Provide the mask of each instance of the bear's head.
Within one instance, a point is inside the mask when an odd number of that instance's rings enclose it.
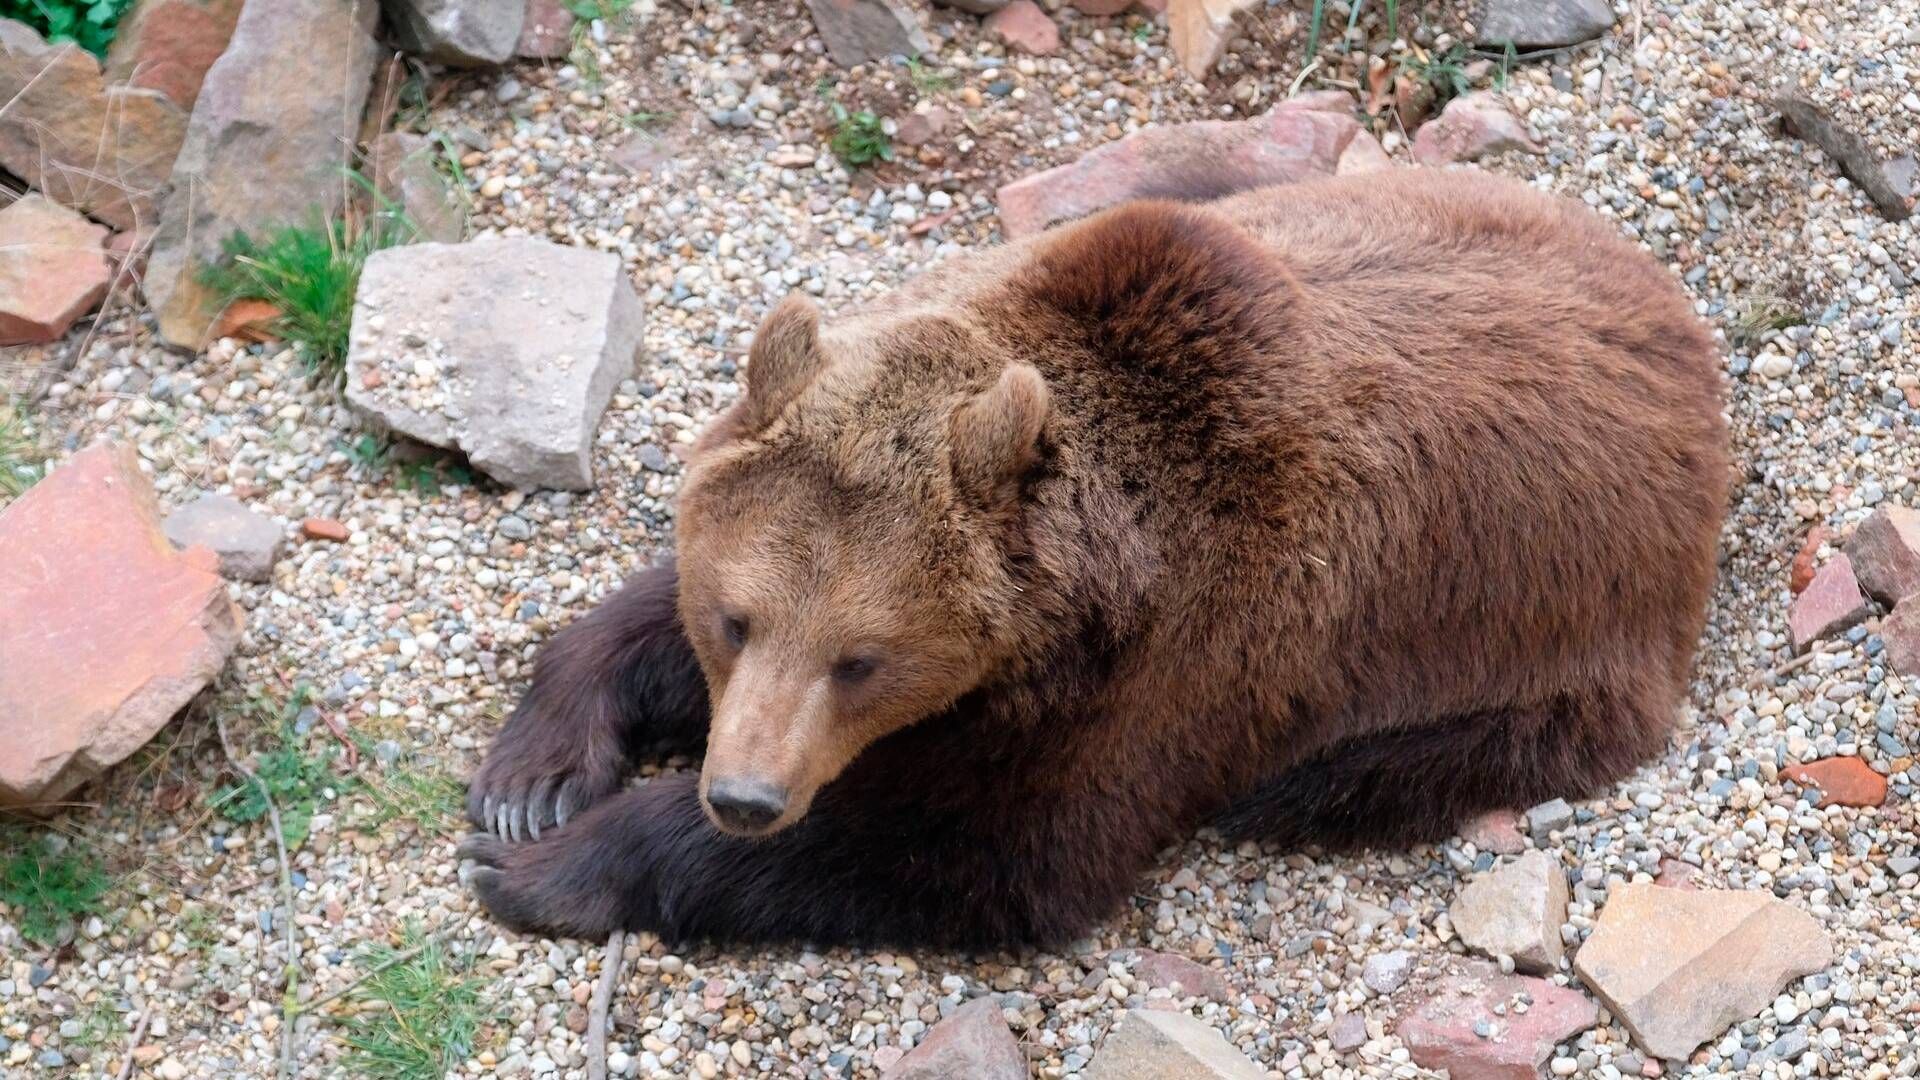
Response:
[[[1049,401],[1048,388],[1033,366],[1007,361],[983,334],[948,315],[933,312],[823,329],[815,306],[798,295],[780,304],[762,324],[750,352],[745,395],[703,434],[678,504],[680,615],[708,680],[713,709],[701,790],[708,814],[723,830],[744,835],[769,834],[804,817],[815,794],[874,741],[947,709],[1019,650],[1020,486],[1040,457]]]

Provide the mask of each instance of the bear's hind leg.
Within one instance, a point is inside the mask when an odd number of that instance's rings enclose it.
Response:
[[[596,609],[558,633],[538,654],[531,686],[495,740],[469,787],[468,815],[478,826],[510,839],[532,838],[620,788],[634,759],[643,755],[699,751],[704,744],[709,714],[704,677],[678,620],[676,571],[671,561],[640,573]]]
[[[1230,808],[1217,824],[1230,838],[1267,840],[1290,846],[1317,844],[1338,850],[1443,840],[1474,815],[1504,807],[1525,808],[1553,798],[1586,796],[1625,775],[1662,749],[1671,719],[1610,694],[1565,694],[1543,708],[1505,710],[1444,719],[1421,727],[1349,738],[1298,764]]]

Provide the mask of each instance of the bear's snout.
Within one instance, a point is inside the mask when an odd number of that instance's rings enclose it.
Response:
[[[723,777],[709,783],[706,799],[708,809],[718,825],[726,831],[748,835],[764,832],[785,814],[788,803],[788,793],[784,788],[760,779],[748,777]]]

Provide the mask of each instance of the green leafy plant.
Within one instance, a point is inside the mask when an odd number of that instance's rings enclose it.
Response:
[[[252,823],[268,816],[268,797],[279,810],[283,841],[290,847],[302,844],[311,832],[311,821],[321,803],[348,785],[344,779],[335,779],[332,763],[338,752],[330,744],[310,751],[295,729],[295,719],[309,702],[310,690],[303,685],[296,688],[285,704],[277,709],[270,702],[256,699],[242,709],[267,722],[277,722],[274,747],[259,755],[253,765],[258,784],[243,776],[217,794],[211,806],[225,818],[236,823]]]
[[[120,20],[133,5],[134,0],[0,0],[0,17],[25,22],[52,42],[71,41],[97,56],[104,56],[115,35]]]
[[[58,943],[64,928],[98,909],[99,902],[111,887],[110,877],[91,850],[76,842],[64,842],[51,834],[12,827],[0,834],[0,902],[5,903],[21,933],[29,940],[48,946]]]
[[[634,0],[563,0],[563,6],[579,20],[611,22],[625,17],[634,4]]]
[[[337,381],[343,374],[355,294],[365,261],[375,251],[409,242],[417,236],[417,228],[401,213],[389,207],[367,215],[353,215],[281,228],[260,239],[236,232],[223,243],[224,259],[202,271],[201,281],[225,302],[251,298],[272,303],[281,313],[272,330],[296,346],[310,369]]]
[[[1493,78],[1493,88],[1502,92],[1507,88],[1511,75],[1512,69],[1517,60],[1517,51],[1513,42],[1510,40],[1505,42],[1501,53],[1499,66]]]
[[[1467,93],[1471,87],[1466,71],[1468,51],[1465,43],[1455,45],[1443,53],[1425,56],[1411,55],[1400,63],[1403,72],[1426,83],[1433,90],[1436,107]]]
[[[836,103],[831,106],[836,128],[829,145],[832,152],[844,164],[855,167],[863,166],[877,160],[891,161],[893,156],[890,140],[883,128],[881,119],[869,110],[851,113],[842,105]]]
[[[44,474],[44,455],[27,419],[10,405],[0,401],[0,500],[10,499],[21,494]]]
[[[418,924],[408,924],[398,947],[374,946],[361,950],[360,962],[370,973],[351,995],[362,1007],[348,1020],[345,1036],[348,1051],[344,1063],[348,1074],[370,1080],[439,1080],[470,1056],[481,1025],[488,1019],[484,992],[488,982],[473,972],[471,958],[452,955],[438,939],[424,936]]]

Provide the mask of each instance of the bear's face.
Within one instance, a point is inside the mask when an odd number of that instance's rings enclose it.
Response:
[[[719,827],[738,834],[769,834],[803,817],[815,793],[876,739],[941,712],[987,677],[1013,648],[1019,474],[1031,466],[1046,415],[1047,389],[1031,366],[996,364],[964,330],[943,319],[891,329],[876,340],[823,340],[812,305],[791,299],[766,319],[751,350],[747,394],[703,436],[678,507],[680,602],[683,624],[705,671],[713,706],[701,791],[708,813]]]

